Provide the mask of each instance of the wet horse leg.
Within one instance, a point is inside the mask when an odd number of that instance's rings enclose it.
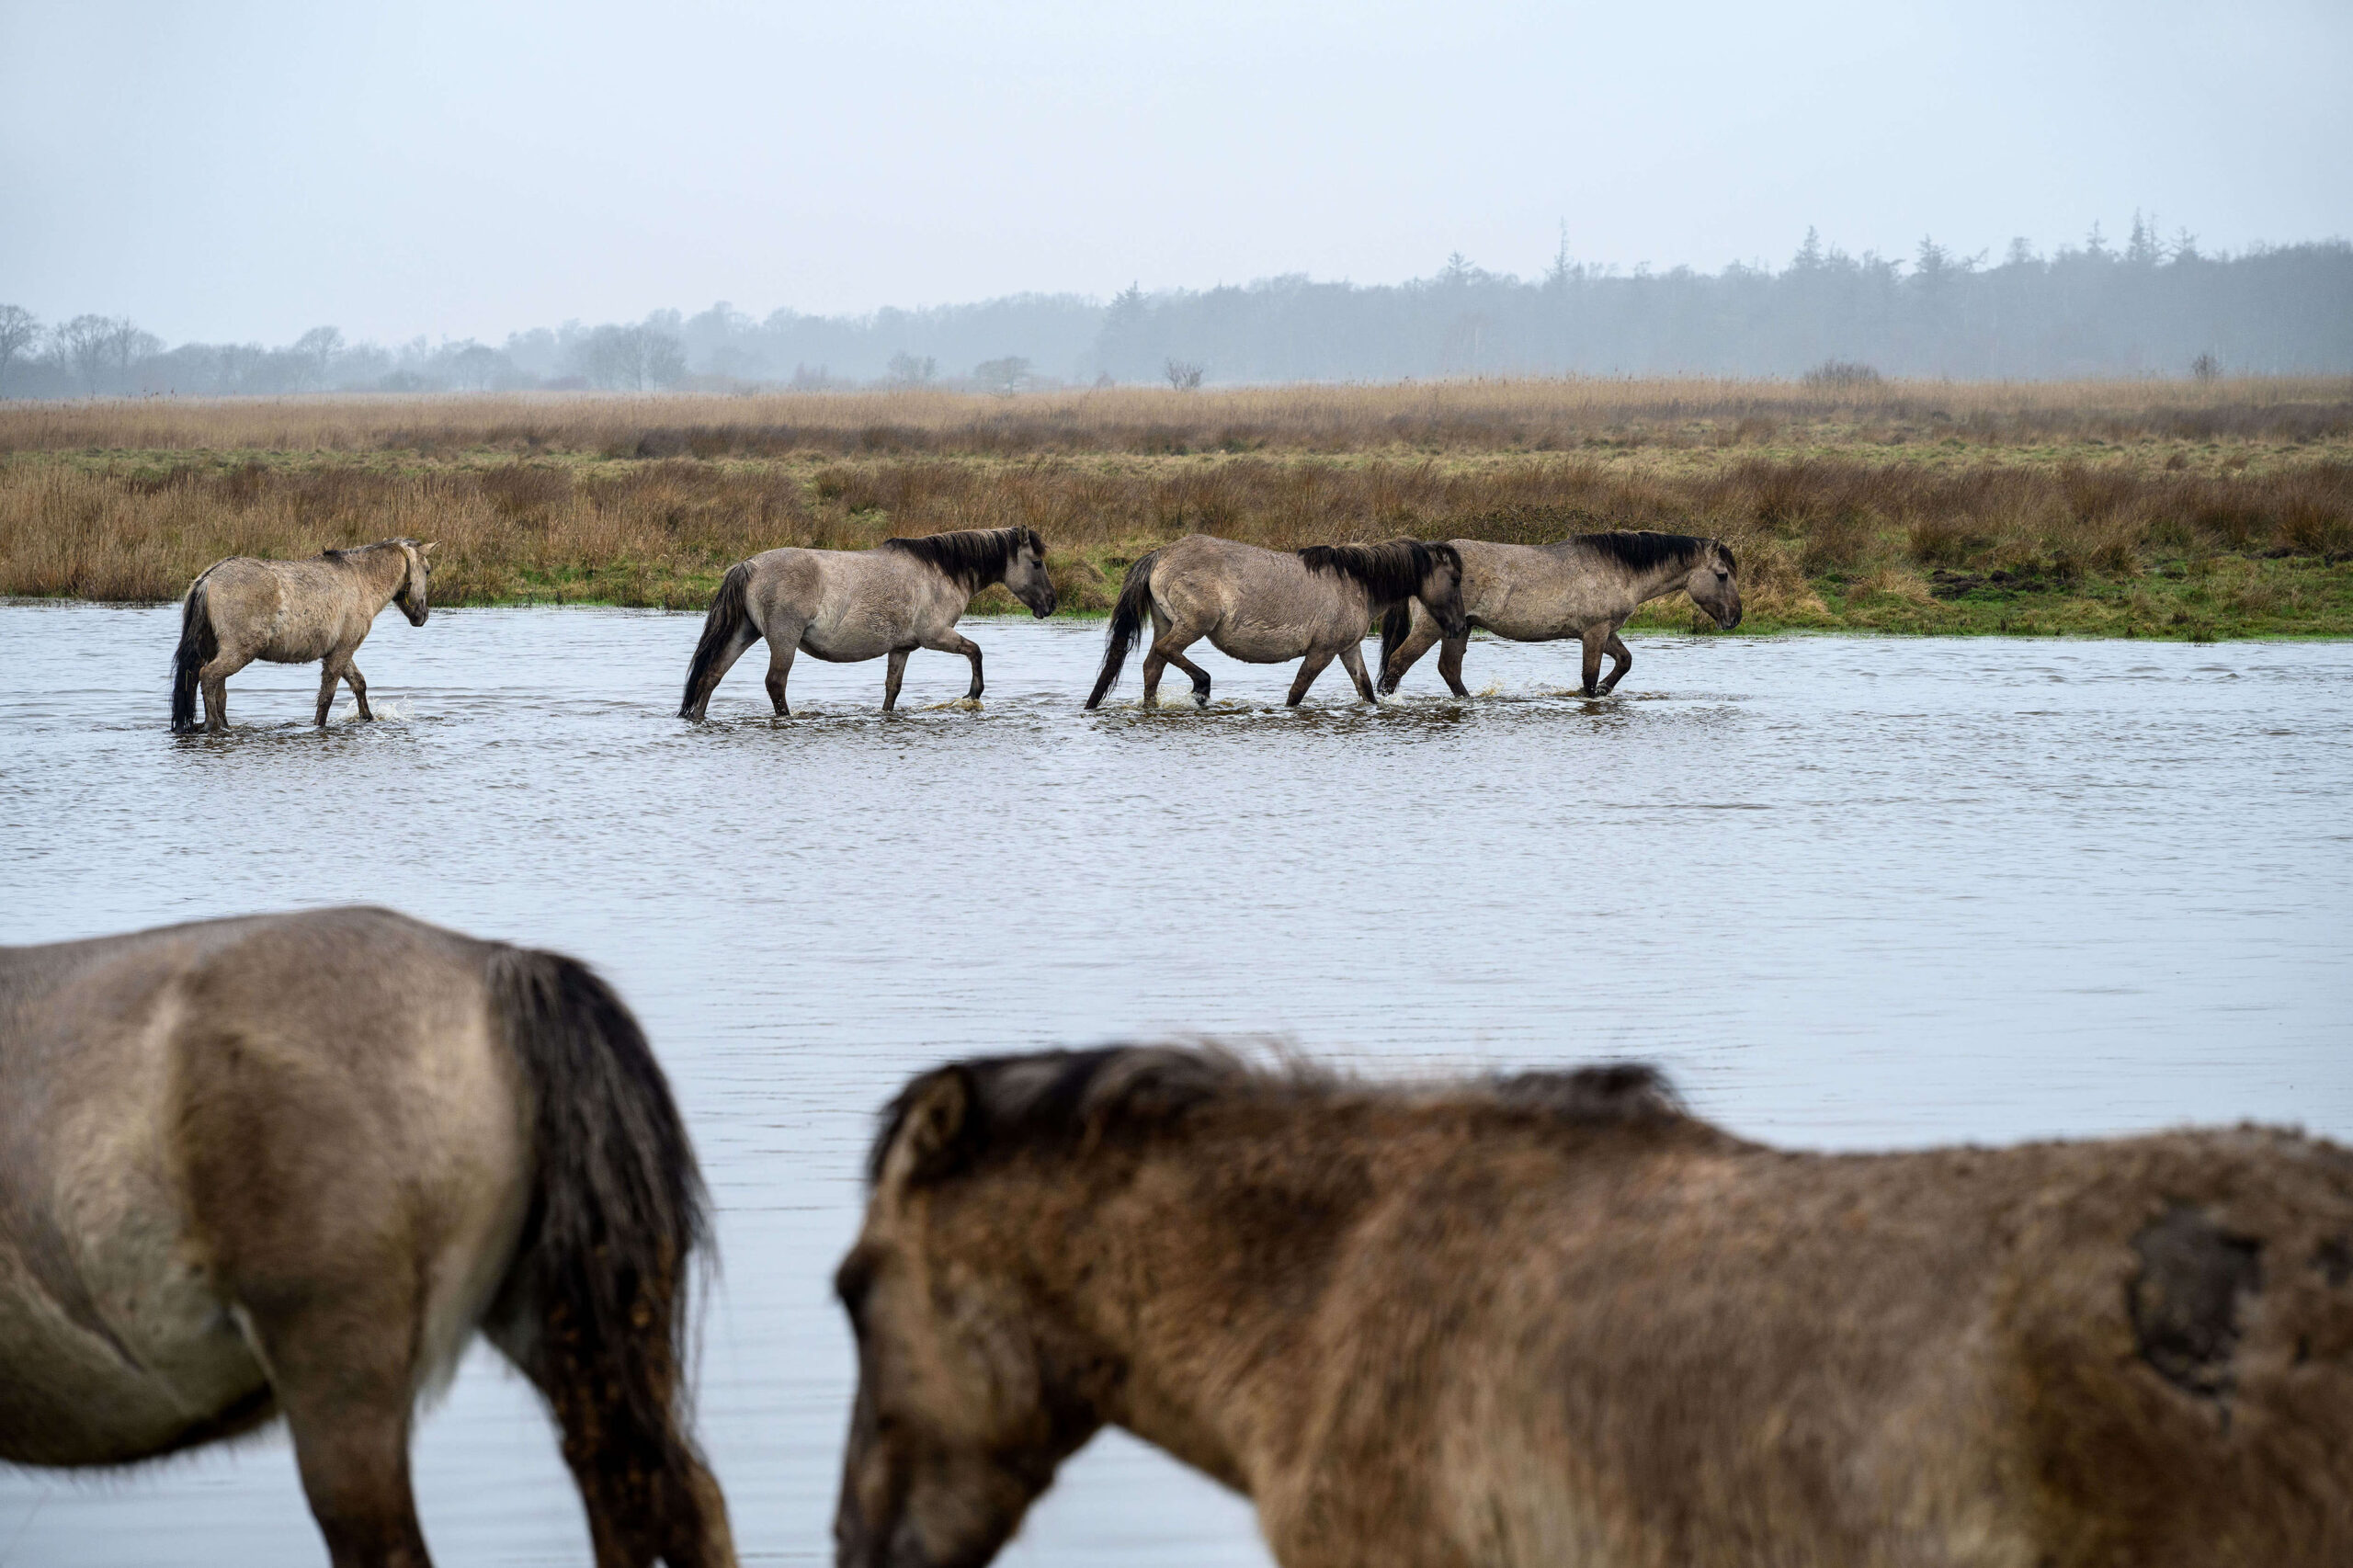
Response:
[[[893,711],[901,687],[904,670],[912,650],[907,648],[895,648],[888,653],[885,690],[882,708],[885,714]]]
[[[226,679],[251,662],[250,654],[223,653],[206,663],[200,670],[199,677],[206,711],[206,732],[215,733],[222,733],[226,727]]]
[[[1286,699],[1286,705],[1295,707],[1301,704],[1313,682],[1334,659],[1334,653],[1326,650],[1311,650],[1304,659]]]
[[[1633,661],[1631,652],[1614,628],[1603,647],[1613,661],[1613,667],[1599,687],[1599,695],[1608,697],[1631,667]]]
[[[792,637],[779,635],[769,637],[770,654],[769,666],[764,684],[772,703],[774,714],[780,717],[790,717],[787,686],[798,647],[798,630]]]
[[[1198,708],[1204,709],[1209,705],[1211,682],[1209,674],[1185,656],[1183,651],[1202,634],[1200,629],[1180,628],[1155,606],[1154,612],[1155,636],[1144,665],[1144,689],[1142,706],[1148,710],[1156,706],[1158,685],[1166,666],[1173,665],[1187,674],[1194,685],[1192,695]]]
[[[1417,602],[1408,606],[1411,621],[1407,635],[1390,654],[1382,668],[1380,689],[1385,692],[1394,692],[1410,668],[1442,637],[1435,619]],[[1441,653],[1440,673],[1446,670],[1446,654]],[[1457,650],[1454,658],[1459,670],[1460,656]],[[1447,648],[1453,651],[1455,645],[1449,642]],[[1464,695],[1458,685],[1456,695]]]
[[[334,697],[340,678],[332,656],[322,663],[322,679],[315,708],[314,725],[323,728],[327,724]]]
[[[1582,695],[1589,699],[1598,696],[1597,684],[1602,655],[1607,643],[1614,632],[1605,625],[1588,629],[1582,634]]]
[[[964,655],[970,661],[972,679],[966,695],[968,700],[979,700],[984,688],[982,651],[978,645],[954,631],[952,626],[943,631],[922,639],[918,645],[928,649]]]
[[[1350,642],[1341,650],[1339,656],[1344,667],[1353,681],[1362,700],[1379,707],[1379,699],[1365,665],[1359,642]]]
[[[1463,637],[1446,639],[1440,650],[1438,667],[1452,694],[1460,699],[1470,695],[1462,677],[1461,665],[1467,642],[1467,632]]]

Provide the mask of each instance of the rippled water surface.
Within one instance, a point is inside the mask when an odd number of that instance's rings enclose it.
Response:
[[[1466,674],[1493,696],[1454,703],[1426,665],[1389,711],[1360,710],[1335,668],[1302,712],[1277,708],[1290,673],[1203,657],[1220,684],[1212,710],[1081,712],[1100,624],[978,621],[992,685],[983,708],[961,709],[961,661],[917,653],[898,718],[878,714],[882,665],[796,665],[794,721],[767,721],[755,657],[737,668],[699,730],[670,717],[698,623],[686,617],[585,609],[440,612],[420,631],[387,615],[361,653],[381,722],[308,728],[316,670],[253,667],[233,681],[231,735],[176,740],[164,732],[173,609],[0,605],[0,941],[45,941],[234,912],[366,899],[469,930],[568,949],[603,968],[638,1009],[674,1077],[719,1203],[725,1270],[705,1328],[700,1419],[748,1562],[823,1561],[853,1361],[826,1280],[857,1221],[858,1158],[874,1108],[910,1071],[950,1055],[1179,1032],[1267,1035],[1398,1070],[1640,1055],[1670,1066],[1700,1111],[1751,1135],[1822,1147],[1998,1140],[2258,1117],[2353,1136],[2347,912],[2353,909],[2353,645],[1646,639],[1617,699],[1571,698],[1574,649],[1475,643]],[[0,1471],[0,1564],[321,1563],[281,1437],[105,1480]],[[525,1386],[478,1352],[418,1437],[417,1484],[428,1538],[445,1563],[587,1562],[585,1534],[550,1429]],[[1247,1507],[1137,1444],[1107,1434],[1066,1470],[1007,1562],[1263,1563]]]

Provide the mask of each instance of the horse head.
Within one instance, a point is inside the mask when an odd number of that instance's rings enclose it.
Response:
[[[406,562],[406,571],[402,585],[394,597],[394,601],[414,626],[424,626],[429,616],[430,552],[436,548],[435,542],[420,542],[408,537],[397,540]]]
[[[1008,590],[1040,619],[1051,616],[1058,605],[1058,596],[1045,566],[1045,542],[1035,530],[1025,527],[1015,530],[1006,559],[1004,581]]]
[[[1694,603],[1712,617],[1722,631],[1735,630],[1744,617],[1737,578],[1737,566],[1732,551],[1720,540],[1710,540],[1709,546],[1685,582],[1686,590]]]
[[[1448,639],[1459,639],[1468,635],[1469,626],[1461,593],[1463,566],[1459,551],[1449,542],[1420,541],[1427,558],[1415,597],[1432,615]]]
[[[919,1077],[900,1097],[877,1157],[874,1186],[861,1235],[836,1274],[835,1290],[856,1333],[859,1370],[835,1520],[836,1562],[843,1568],[938,1568],[985,1563],[1009,1538],[1059,1465],[1101,1425],[1086,1400],[1058,1383],[1053,1369],[1088,1360],[1060,1336],[1006,1271],[985,1267],[990,1221],[961,1173],[982,1118],[974,1081],[961,1067],[949,1067]]]

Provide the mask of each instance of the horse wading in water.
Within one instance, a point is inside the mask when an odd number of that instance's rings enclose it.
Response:
[[[715,687],[744,652],[764,636],[771,653],[766,686],[777,716],[789,716],[786,684],[797,650],[836,664],[888,657],[883,710],[893,710],[909,653],[920,647],[967,656],[972,673],[967,699],[979,699],[983,690],[982,651],[955,629],[972,597],[1000,582],[1040,619],[1056,608],[1055,592],[1044,564],[1046,544],[1034,528],[1017,527],[889,540],[874,550],[842,551],[787,547],[764,552],[729,569],[710,610],[688,675],[679,717],[700,722]]]
[[[1520,642],[1578,639],[1583,644],[1582,691],[1586,698],[1609,694],[1633,663],[1619,630],[1641,604],[1682,589],[1726,631],[1737,627],[1743,616],[1733,551],[1716,539],[1644,531],[1615,531],[1579,536],[1539,548],[1462,540],[1452,541],[1461,559],[1465,631],[1450,631],[1415,606],[1400,606],[1383,619],[1381,691],[1392,693],[1415,662],[1442,639],[1438,668],[1455,696],[1468,696],[1461,667],[1470,626]],[[1607,680],[1598,679],[1604,653],[1613,660]]]
[[[2263,1128],[1874,1155],[1797,1153],[1750,1143],[1685,1114],[1662,1079],[1634,1065],[1381,1087],[1298,1069],[1257,1072],[1210,1051],[1131,1048],[969,1061],[915,1077],[884,1113],[861,1234],[836,1274],[860,1362],[835,1528],[842,1568],[986,1563],[1068,1457],[1105,1424],[1121,1426],[1253,1499],[1267,1545],[1284,1568],[1739,1568],[1784,1563],[1817,1568],[2339,1568],[2353,1561],[2353,1151]]]
[[[474,939],[381,910],[347,909],[213,921],[52,946],[0,948],[0,1462],[65,1467],[119,1466],[233,1437],[284,1415],[307,1498],[337,1568],[425,1568],[427,1556],[410,1493],[407,1445],[419,1395],[445,1382],[478,1326],[549,1403],[585,1505],[599,1568],[728,1568],[734,1561],[722,1497],[682,1421],[688,1278],[707,1234],[706,1202],[690,1145],[661,1070],[630,1011],[592,971],[563,956]]]
[[[1286,700],[1295,707],[1336,656],[1341,661],[1364,701],[1379,702],[1362,660],[1360,645],[1375,619],[1410,603],[1450,631],[1462,631],[1461,561],[1451,545],[1413,540],[1312,547],[1292,553],[1197,533],[1139,558],[1127,571],[1110,623],[1105,658],[1086,708],[1097,709],[1115,684],[1148,615],[1154,632],[1143,666],[1143,707],[1154,707],[1165,666],[1173,665],[1191,677],[1196,705],[1208,706],[1211,677],[1184,655],[1184,649],[1205,635],[1221,653],[1247,663],[1302,662]]]
[[[195,731],[198,692],[202,689],[205,731],[217,733],[226,729],[226,678],[256,659],[283,665],[322,661],[323,674],[314,722],[325,726],[338,679],[348,685],[362,720],[372,720],[365,681],[351,658],[386,603],[397,603],[414,626],[427,620],[431,544],[401,537],[354,549],[328,551],[312,561],[285,562],[237,557],[218,562],[197,578],[184,602],[182,632],[173,666],[172,728],[176,733]]]

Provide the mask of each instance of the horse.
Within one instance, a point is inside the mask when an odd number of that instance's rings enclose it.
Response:
[[[916,1075],[888,1106],[869,1158],[867,1211],[835,1282],[857,1339],[858,1372],[835,1527],[841,1568],[987,1563],[1068,1458],[1106,1424],[1120,1426],[1248,1497],[1281,1568],[1465,1568],[1506,1565],[2100,1568],[2322,1568],[2353,1562],[2353,1150],[2255,1126],[2095,1141],[1870,1154],[1799,1153],[1745,1141],[1689,1115],[1663,1076],[1635,1063],[1384,1086],[1302,1068],[1255,1069],[1210,1050],[1127,1047],[965,1061]]]
[[[1578,536],[1538,548],[1458,539],[1452,542],[1462,559],[1462,597],[1467,624],[1520,642],[1578,638],[1583,642],[1582,695],[1591,698],[1608,695],[1631,667],[1633,656],[1619,634],[1625,620],[1643,604],[1682,589],[1726,631],[1736,628],[1743,616],[1732,549],[1717,539],[1646,531],[1612,531]],[[1469,695],[1460,671],[1468,631],[1448,631],[1429,616],[1401,605],[1383,619],[1381,691],[1393,692],[1411,665],[1443,638],[1438,667],[1455,697]],[[1597,684],[1604,652],[1613,660],[1609,676]]]
[[[208,921],[57,945],[0,948],[0,1462],[102,1468],[161,1458],[286,1418],[305,1494],[336,1568],[426,1568],[407,1468],[413,1410],[447,1381],[477,1327],[535,1386],[551,1408],[585,1508],[598,1568],[730,1568],[734,1560],[723,1498],[683,1423],[688,1272],[708,1239],[707,1201],[684,1126],[644,1035],[620,999],[592,971],[564,956],[472,938],[380,909],[352,908]]]
[[[257,658],[279,664],[323,663],[314,722],[325,726],[338,678],[348,685],[362,721],[372,721],[365,680],[351,660],[384,605],[396,602],[413,625],[422,627],[427,619],[431,544],[403,537],[346,550],[327,550],[313,561],[285,562],[233,556],[215,563],[196,578],[183,604],[182,632],[173,663],[172,729],[176,734],[196,731],[197,694],[202,687],[206,732],[219,733],[226,728],[225,679]]]
[[[1208,674],[1184,656],[1183,649],[1205,635],[1222,653],[1247,663],[1270,664],[1303,660],[1285,702],[1297,707],[1313,682],[1336,655],[1365,701],[1378,703],[1358,647],[1373,620],[1393,606],[1416,603],[1441,626],[1461,630],[1461,561],[1454,546],[1414,540],[1311,547],[1291,553],[1196,533],[1142,556],[1128,568],[1111,619],[1105,659],[1085,707],[1096,710],[1116,682],[1148,611],[1155,633],[1143,666],[1143,707],[1154,707],[1164,667],[1172,664],[1191,677],[1196,706],[1208,707],[1211,682]]]
[[[893,711],[909,653],[920,647],[967,656],[972,674],[966,699],[977,701],[983,690],[982,649],[955,630],[973,596],[1000,582],[1040,619],[1052,614],[1058,599],[1044,563],[1046,543],[1032,528],[1012,527],[891,539],[872,550],[843,551],[787,547],[764,552],[730,568],[714,597],[690,665],[678,717],[699,722],[717,684],[752,642],[765,636],[771,651],[766,687],[778,717],[790,716],[785,687],[797,650],[833,663],[860,662],[888,655],[883,711]]]

